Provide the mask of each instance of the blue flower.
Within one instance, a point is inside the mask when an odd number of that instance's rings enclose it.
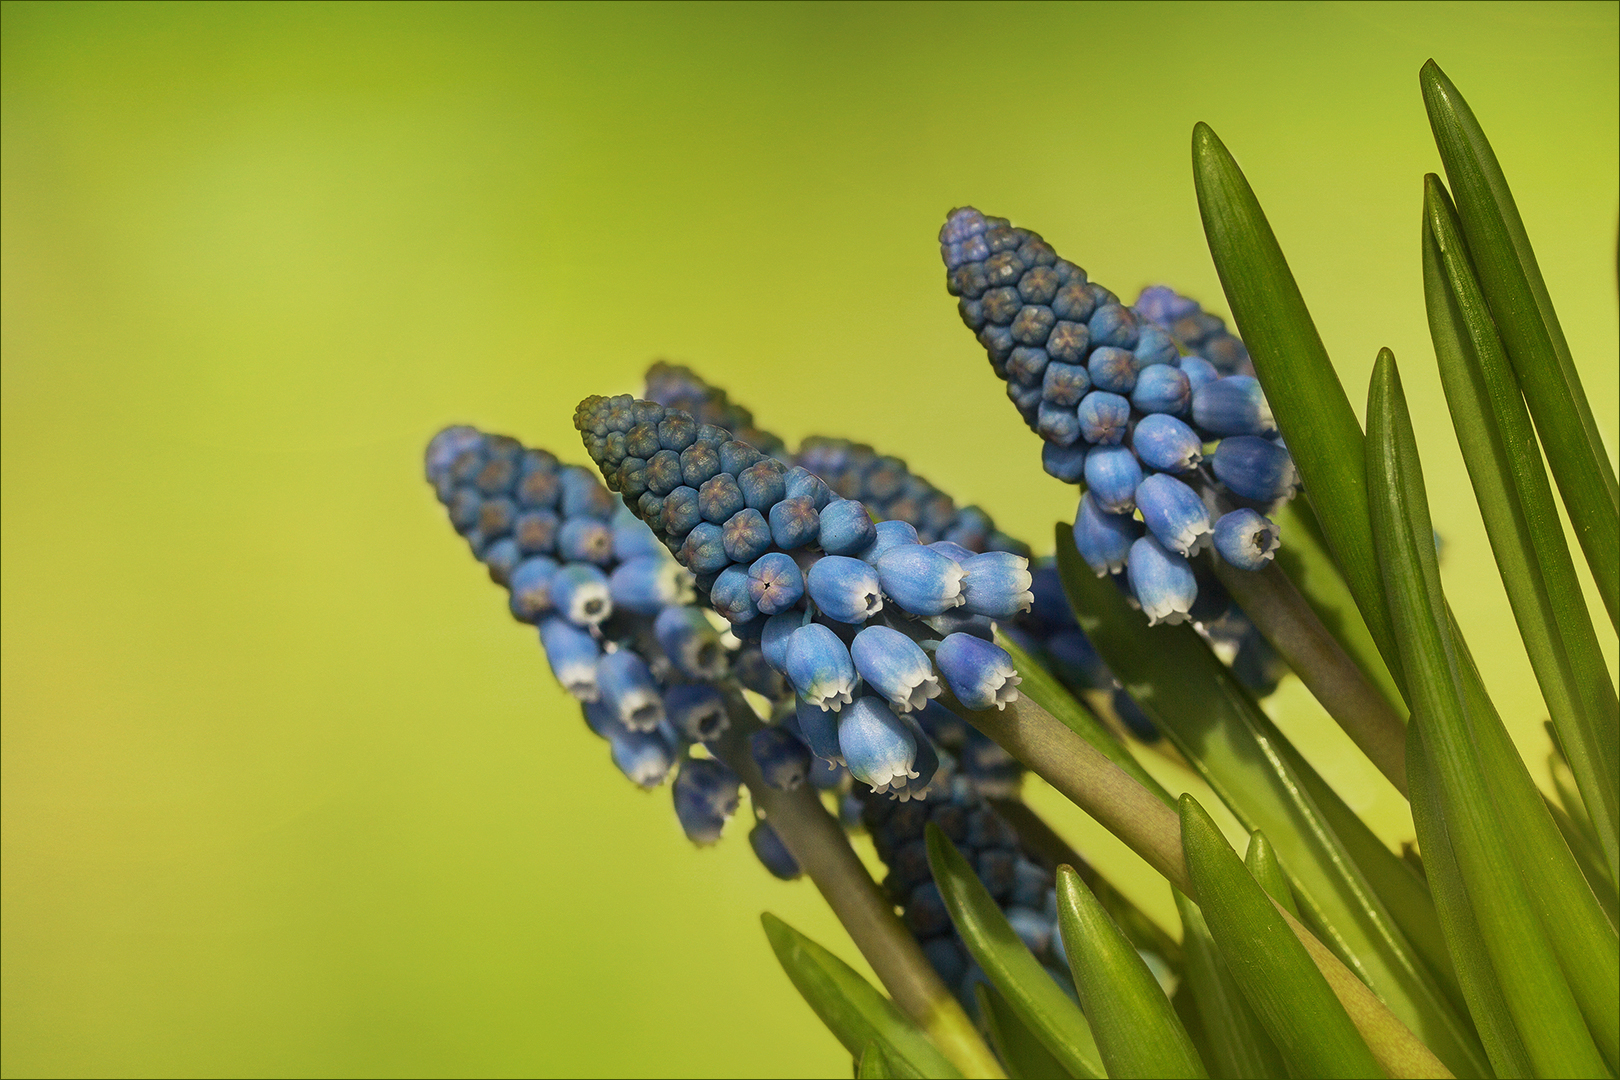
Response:
[[[786,552],[816,541],[819,533],[819,513],[810,497],[787,497],[772,506],[769,512],[769,522],[774,543]]]
[[[510,572],[508,585],[510,590],[509,605],[513,616],[523,622],[535,622],[553,607],[550,587],[551,581],[560,565],[554,560],[541,556],[535,556],[521,562]]]
[[[1130,515],[1105,512],[1099,507],[1092,493],[1088,491],[1081,499],[1073,529],[1073,535],[1077,551],[1099,577],[1122,570],[1129,556],[1131,545],[1142,532],[1141,525]]]
[[[1156,364],[1142,370],[1130,397],[1131,404],[1139,411],[1149,414],[1185,414],[1190,405],[1192,391],[1190,380],[1184,372],[1168,364]]]
[[[864,504],[852,499],[834,499],[821,508],[819,522],[819,545],[829,555],[858,556],[874,543],[877,537],[877,531],[870,514]]]
[[[788,610],[769,617],[761,628],[760,648],[767,663],[777,672],[785,672],[787,643],[792,633],[804,623],[804,613],[794,610]]]
[[[1083,398],[1076,409],[1082,436],[1090,444],[1117,444],[1123,441],[1130,417],[1131,406],[1128,400],[1118,394],[1103,390],[1094,390]]]
[[[1179,473],[1191,471],[1203,460],[1201,440],[1187,424],[1173,416],[1157,413],[1143,417],[1137,424],[1132,435],[1132,448],[1142,463],[1159,470]]]
[[[669,537],[678,539],[687,536],[702,520],[696,488],[681,486],[673,490],[663,501],[659,523]]]
[[[549,586],[551,603],[561,616],[579,625],[595,625],[606,619],[612,612],[611,590],[607,576],[596,566],[586,563],[567,563],[551,575]]]
[[[1195,394],[1198,389],[1219,379],[1222,375],[1210,362],[1199,356],[1188,356],[1182,358],[1179,368],[1188,378],[1191,391]]]
[[[726,651],[719,634],[702,610],[691,606],[670,606],[660,612],[654,622],[654,635],[659,646],[678,671],[690,678],[713,679],[724,673],[726,664]]]
[[[539,626],[540,641],[554,675],[559,683],[574,697],[582,701],[594,701],[598,699],[598,661],[600,650],[598,643],[588,632],[561,618],[553,616],[542,621]]]
[[[683,485],[701,490],[701,486],[720,472],[719,456],[713,445],[701,442],[697,442],[680,452]]]
[[[719,840],[726,822],[736,812],[740,799],[740,782],[733,772],[720,762],[709,757],[685,760],[673,787],[674,803],[678,819],[687,837],[696,844],[709,845]]]
[[[962,580],[963,611],[996,619],[1009,619],[1030,609],[1033,601],[1028,559],[1008,552],[987,552],[964,559],[960,564],[965,574]]]
[[[820,558],[812,565],[807,576],[807,593],[817,609],[827,617],[843,623],[861,623],[883,608],[883,595],[878,571],[861,560],[844,556],[828,555]]]
[[[926,797],[929,786],[937,774],[941,763],[937,751],[913,713],[903,713],[898,718],[912,735],[917,750],[911,768],[917,774],[910,778],[905,788],[892,790],[889,794],[901,802],[906,802],[913,798],[921,799]]]
[[[772,552],[759,557],[747,570],[749,595],[760,614],[771,616],[788,611],[796,606],[804,594],[804,580],[798,565],[791,556],[781,552]]]
[[[888,551],[899,546],[920,543],[918,531],[912,524],[902,519],[898,518],[879,522],[875,524],[876,538],[872,545],[863,551],[859,556],[861,560],[873,565]]]
[[[744,508],[744,499],[734,475],[721,471],[698,487],[700,511],[705,521],[720,525],[725,523],[731,516]]]
[[[730,725],[723,696],[717,687],[706,684],[677,684],[667,688],[662,696],[665,718],[673,729],[688,740],[700,742],[709,742],[725,732]]]
[[[1090,447],[1085,442],[1077,442],[1069,446],[1061,446],[1047,441],[1042,448],[1042,468],[1050,475],[1066,483],[1077,484],[1083,477],[1084,462]]]
[[[935,652],[935,662],[951,691],[964,708],[977,711],[993,707],[1001,709],[1018,697],[1016,687],[1021,681],[1007,652],[995,644],[969,634],[957,633],[946,636]]]
[[[751,595],[751,582],[747,568],[739,564],[733,564],[720,573],[710,591],[710,600],[715,609],[733,625],[745,623],[759,614]]]
[[[1206,431],[1223,436],[1250,435],[1268,435],[1276,430],[1274,419],[1258,380],[1247,375],[1230,375],[1196,388],[1193,393],[1191,411],[1194,423]]]
[[[1214,545],[1220,556],[1232,565],[1245,570],[1260,570],[1271,560],[1280,543],[1280,534],[1276,525],[1253,509],[1244,508],[1224,514],[1216,523],[1214,530]]]
[[[1262,502],[1291,497],[1298,483],[1298,473],[1289,453],[1285,448],[1265,439],[1253,436],[1233,436],[1222,440],[1212,457],[1211,467],[1216,477],[1238,496]]]
[[[917,749],[914,736],[882,699],[871,694],[858,699],[839,719],[839,745],[852,777],[869,786],[874,793],[905,789],[919,774],[913,767]]]
[[[762,865],[776,878],[786,881],[794,880],[801,875],[800,867],[767,820],[759,819],[749,834],[750,845]]]
[[[869,687],[881,695],[902,712],[920,708],[943,691],[926,653],[911,638],[889,627],[869,626],[859,631],[850,647],[850,654],[857,671]]]
[[[786,497],[785,476],[787,469],[782,463],[770,457],[749,466],[738,474],[737,481],[746,506],[764,513],[777,502]]]
[[[1137,344],[1139,331],[1138,319],[1130,310],[1117,303],[1108,303],[1098,308],[1088,322],[1091,340],[1094,346],[1113,346],[1125,349],[1133,348]]]
[[[796,465],[788,471],[785,477],[785,498],[808,498],[818,511],[826,506],[834,497],[830,489],[822,479],[807,469]]]
[[[1055,361],[1048,364],[1043,374],[1042,389],[1042,399],[1055,405],[1070,407],[1075,407],[1091,388],[1091,379],[1087,368],[1078,363],[1062,363]],[[1084,349],[1078,351],[1083,355]]]
[[[1125,446],[1095,446],[1089,453],[1084,464],[1085,481],[1099,508],[1112,514],[1127,514],[1135,508],[1135,492],[1142,479],[1142,471],[1136,455]]]
[[[821,709],[836,711],[852,700],[856,681],[856,671],[848,650],[840,639],[826,626],[813,623],[799,627],[789,638],[786,651],[786,674],[800,697]]]
[[[845,762],[838,741],[838,713],[826,710],[807,701],[802,697],[796,697],[796,715],[789,721],[816,757],[841,765]]]
[[[602,655],[597,664],[597,683],[603,700],[625,726],[632,730],[652,730],[664,719],[663,697],[645,661],[631,649],[619,649]]]
[[[624,730],[610,738],[610,750],[613,763],[631,781],[644,789],[651,789],[662,783],[673,766],[675,758],[674,750],[661,730],[645,731]]]
[[[1197,585],[1192,568],[1186,557],[1168,549],[1152,536],[1143,536],[1132,545],[1128,558],[1127,573],[1132,590],[1151,626],[1161,622],[1173,624],[1186,621],[1190,609],[1197,596]]]
[[[1166,366],[1173,365],[1179,360],[1179,354],[1173,337],[1163,329],[1150,323],[1140,325],[1137,343],[1133,351],[1143,372],[1150,366]]]
[[[599,565],[606,565],[614,560],[613,532],[607,524],[594,518],[574,517],[563,522],[557,537],[557,545],[559,552],[565,560],[595,563]]]
[[[687,603],[691,598],[690,575],[669,557],[660,544],[657,554],[641,555],[619,564],[609,576],[609,588],[614,607],[644,615],[656,615],[667,606]]]
[[[588,727],[593,733],[606,740],[611,740],[628,732],[611,708],[598,699],[582,703],[582,713]]]
[[[922,617],[941,615],[962,605],[964,601],[962,586],[963,569],[957,562],[920,544],[907,544],[892,548],[877,560],[876,569],[883,593],[905,612]]]
[[[1156,473],[1145,478],[1136,490],[1136,502],[1147,528],[1165,547],[1182,555],[1191,555],[1209,545],[1211,525],[1208,510],[1198,495],[1185,483],[1165,473]]]
[[[767,728],[753,734],[750,739],[751,754],[767,786],[777,790],[793,790],[805,782],[811,762],[811,753],[800,739],[782,728]]]
[[[1139,367],[1136,356],[1125,349],[1109,346],[1102,346],[1094,349],[1089,357],[1087,367],[1093,386],[1100,390],[1123,395],[1129,395],[1137,383]]]
[[[722,525],[722,545],[728,558],[734,562],[745,563],[751,562],[769,549],[772,542],[772,533],[766,520],[759,510],[749,507],[735,513]]]
[[[705,521],[694,525],[684,539],[680,554],[680,561],[696,574],[717,573],[731,562],[725,551],[723,533],[719,526]]]
[[[622,507],[615,513],[611,526],[613,554],[619,560],[626,561],[645,556],[666,557],[667,551],[652,530],[626,508]],[[520,532],[525,517],[520,517],[514,527],[515,535]],[[547,512],[534,510],[533,515]]]

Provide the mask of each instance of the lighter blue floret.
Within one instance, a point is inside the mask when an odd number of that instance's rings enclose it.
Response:
[[[664,718],[662,695],[645,661],[636,653],[628,649],[619,649],[601,656],[597,663],[597,682],[603,700],[628,729],[642,731],[654,729]]]
[[[726,662],[726,652],[718,632],[699,608],[692,606],[670,606],[661,611],[654,622],[654,634],[659,646],[677,670],[691,678],[715,678],[724,673]]]
[[[785,498],[808,498],[818,511],[823,508],[836,497],[824,481],[803,467],[796,466],[788,470],[784,478]]]
[[[1250,435],[1269,435],[1277,429],[1259,381],[1251,376],[1233,375],[1215,380],[1194,390],[1191,410],[1194,423],[1206,431],[1223,436]]]
[[[1079,441],[1067,447],[1048,442],[1042,445],[1042,467],[1048,474],[1066,483],[1079,483],[1083,477],[1084,462],[1091,446],[1083,441]]]
[[[1136,502],[1147,528],[1165,547],[1182,555],[1193,555],[1209,545],[1211,525],[1208,509],[1195,491],[1183,482],[1165,473],[1156,473],[1144,479],[1137,487]]]
[[[1203,461],[1201,440],[1188,424],[1173,416],[1161,413],[1144,416],[1136,426],[1132,435],[1132,448],[1143,464],[1162,471],[1180,473],[1190,471]]]
[[[1243,508],[1223,515],[1216,523],[1214,529],[1214,546],[1221,557],[1234,566],[1247,570],[1260,570],[1271,560],[1280,544],[1280,533],[1276,524],[1252,509]]]
[[[1118,572],[1124,568],[1132,543],[1141,535],[1142,527],[1132,516],[1105,512],[1097,504],[1092,492],[1087,492],[1081,499],[1073,529],[1073,536],[1077,551],[1098,577]]]
[[[920,544],[905,544],[891,549],[878,559],[876,569],[883,593],[905,612],[922,617],[941,615],[963,604],[962,580],[964,571],[958,562]]]
[[[824,552],[833,555],[858,556],[867,550],[877,539],[876,527],[867,508],[860,501],[848,499],[834,499],[821,508],[819,526],[819,543]]]
[[[733,564],[720,573],[710,590],[710,600],[715,610],[734,625],[748,622],[759,614],[751,595],[750,588],[751,584],[747,568],[739,564]]]
[[[857,678],[856,671],[848,650],[840,639],[826,626],[813,623],[798,628],[788,639],[785,673],[800,697],[821,709],[836,711],[852,700]]]
[[[724,733],[730,725],[724,699],[719,689],[710,684],[679,684],[666,689],[663,696],[665,717],[673,729],[689,741],[708,742]]]
[[[1156,364],[1143,369],[1130,396],[1131,404],[1139,411],[1150,414],[1185,414],[1190,405],[1192,391],[1189,377],[1180,370],[1167,364]]]
[[[1188,377],[1191,390],[1195,393],[1201,387],[1217,380],[1221,377],[1219,370],[1201,356],[1188,356],[1181,359],[1179,369]]]
[[[726,822],[738,808],[740,783],[735,775],[721,763],[713,759],[688,759],[682,766],[673,788],[674,803],[678,819],[688,838],[698,845],[709,845],[719,840]]]
[[[1131,411],[1130,403],[1124,396],[1104,390],[1094,390],[1083,398],[1076,409],[1082,436],[1088,444],[1113,445],[1121,443],[1126,433]]]
[[[559,614],[570,621],[582,626],[598,624],[611,615],[613,608],[608,577],[597,567],[588,563],[573,562],[564,565],[551,576],[549,585],[551,604]]]
[[[554,675],[559,683],[576,698],[583,701],[597,701],[599,696],[598,673],[599,644],[588,632],[562,618],[554,616],[542,621],[539,626],[540,641]]]
[[[761,632],[760,647],[766,661],[776,671],[785,673],[788,638],[804,623],[804,616],[802,612],[789,610],[769,617],[764,624]]]
[[[850,647],[850,654],[857,671],[869,687],[887,699],[893,707],[903,712],[923,707],[928,701],[943,692],[926,652],[909,637],[889,627],[869,626],[859,632]]]
[[[1010,619],[1030,609],[1033,603],[1032,579],[1027,558],[1008,552],[995,551],[974,555],[960,563],[964,572],[962,586],[964,600],[962,611],[996,619]]]
[[[1184,622],[1197,596],[1197,584],[1189,561],[1183,556],[1168,549],[1152,536],[1143,536],[1132,545],[1127,564],[1128,579],[1134,594],[1151,625],[1163,622],[1172,624]]]
[[[839,742],[842,753],[853,777],[869,786],[874,793],[903,790],[919,775],[913,766],[918,748],[912,733],[899,719],[883,699],[872,694],[857,699],[839,718]]]
[[[992,708],[1001,709],[1018,698],[1017,686],[1021,681],[1012,663],[1010,654],[993,643],[967,633],[954,633],[945,637],[935,652],[935,662],[951,691],[964,708],[976,711]]]
[[[1142,480],[1142,471],[1136,455],[1125,446],[1095,446],[1087,456],[1084,468],[1085,481],[1099,508],[1109,513],[1126,514],[1135,509],[1135,490]]]
[[[775,877],[781,880],[790,881],[799,877],[802,871],[797,862],[767,820],[760,819],[749,834],[750,846],[763,866]]]
[[[804,594],[804,580],[798,565],[791,556],[781,552],[772,552],[761,556],[748,568],[749,594],[760,614],[771,616],[788,611],[796,606]]]
[[[557,550],[564,560],[588,562],[604,566],[614,559],[613,531],[607,524],[595,518],[583,517],[573,517],[563,521],[557,537]]]
[[[511,572],[508,583],[510,592],[509,605],[513,615],[521,621],[534,622],[543,614],[553,609],[550,584],[560,565],[555,560],[542,556],[535,556],[520,562]]]
[[[610,739],[611,758],[616,767],[629,779],[643,789],[651,789],[661,784],[667,776],[675,761],[674,749],[661,731],[634,731],[626,730]]]
[[[660,544],[657,553],[634,557],[615,568],[609,578],[609,589],[614,607],[645,615],[656,615],[667,606],[687,603],[691,598],[690,575],[669,557]]]
[[[1143,323],[1140,327],[1136,346],[1133,351],[1143,372],[1150,366],[1175,365],[1179,358],[1179,352],[1173,338],[1164,328],[1148,323]]]
[[[807,593],[817,609],[828,618],[845,623],[861,623],[882,609],[884,601],[878,571],[864,561],[844,556],[827,555],[817,560],[812,566],[807,576]]]
[[[840,765],[844,764],[842,753],[838,742],[838,713],[825,710],[807,701],[802,697],[797,697],[794,722],[800,734],[815,756]]]
[[[1222,440],[1212,457],[1211,468],[1217,478],[1238,496],[1263,502],[1290,497],[1299,483],[1298,473],[1290,455],[1286,449],[1269,440],[1253,436],[1233,436]]]
[[[893,519],[875,523],[876,538],[872,545],[859,554],[860,559],[870,564],[874,564],[886,553],[897,546],[920,543],[917,530],[906,521]]]

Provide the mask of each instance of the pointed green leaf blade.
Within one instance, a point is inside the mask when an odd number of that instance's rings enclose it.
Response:
[[[1297,919],[1301,916],[1273,846],[1267,841],[1263,832],[1255,831],[1252,835],[1243,861],[1251,875],[1270,897]]]
[[[1074,1077],[1102,1079],[1106,1073],[1086,1017],[1018,937],[965,858],[936,826],[931,823],[926,830],[929,864],[956,929],[985,974],[1023,1022]]]
[[[1260,886],[1255,882],[1213,822],[1191,796],[1183,795],[1180,802],[1184,853],[1195,890],[1204,900],[1201,910],[1237,984],[1295,1075],[1319,1077],[1379,1077],[1383,1073],[1327,982]]]
[[[1174,895],[1183,924],[1184,977],[1191,988],[1211,1054],[1208,1062],[1216,1075],[1241,1080],[1259,1080],[1287,1075],[1285,1062],[1239,990],[1219,952],[1199,907],[1179,892]]]
[[[887,1080],[904,1074],[892,1070],[890,1064],[879,1043],[874,1042],[867,1045],[858,1060],[856,1070],[857,1080]]]
[[[1013,1080],[1069,1080],[1070,1075],[1023,1023],[995,989],[983,983],[976,983],[974,989],[993,1045],[1007,1067]]]
[[[1059,925],[1071,970],[1107,1073],[1111,1077],[1171,1077],[1202,1078],[1208,1075],[1170,1002],[1145,963],[1072,868],[1064,865],[1057,873]]]

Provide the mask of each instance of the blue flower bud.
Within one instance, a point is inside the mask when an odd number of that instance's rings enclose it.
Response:
[[[1172,336],[1161,327],[1146,322],[1140,328],[1137,343],[1133,351],[1143,371],[1150,366],[1174,365],[1180,357]]]
[[[939,769],[940,761],[937,751],[913,714],[903,714],[897,717],[912,735],[916,748],[911,770],[917,774],[909,779],[905,788],[891,790],[890,795],[902,802],[906,802],[913,798],[921,799],[926,797],[927,791]]]
[[[749,834],[750,846],[763,866],[775,877],[784,881],[796,880],[801,874],[801,869],[776,832],[766,820],[760,819]]]
[[[1198,389],[1219,379],[1222,375],[1208,360],[1198,356],[1186,356],[1181,359],[1179,369],[1188,377],[1191,390],[1195,394]]]
[[[787,497],[772,506],[769,512],[769,522],[774,543],[786,552],[816,541],[819,533],[819,515],[811,497]]]
[[[598,699],[582,703],[582,713],[588,727],[593,733],[606,740],[611,740],[627,733],[629,729],[624,727],[611,708]]]
[[[774,459],[766,459],[749,466],[738,475],[738,484],[743,495],[746,506],[764,513],[777,502],[786,497],[785,479],[786,467]]]
[[[840,639],[826,626],[812,623],[800,627],[789,637],[786,653],[785,673],[800,697],[820,709],[836,711],[852,700],[856,681],[856,671],[848,650]]]
[[[801,697],[796,697],[796,711],[792,723],[815,757],[841,765],[844,763],[838,740],[838,712],[825,710]]]
[[[1021,345],[1012,349],[1006,365],[1008,379],[1025,386],[1032,387],[1041,385],[1044,371],[1049,361],[1049,356],[1045,349]]]
[[[659,450],[647,461],[644,477],[647,492],[662,497],[681,485],[684,479],[679,454],[670,450]]]
[[[725,523],[731,516],[744,508],[744,499],[736,480],[732,474],[722,472],[713,476],[698,488],[700,511],[705,521],[720,525]]]
[[[729,559],[735,562],[746,563],[751,562],[769,549],[772,542],[770,527],[758,509],[746,508],[732,515],[722,527],[722,545]]]
[[[760,647],[766,662],[776,671],[785,673],[787,642],[791,635],[803,622],[803,613],[795,610],[788,610],[769,617],[762,627]]]
[[[696,442],[680,453],[683,485],[697,489],[720,472],[720,463],[718,454],[713,446],[700,442]]]
[[[1191,410],[1194,423],[1202,429],[1221,436],[1246,435],[1268,435],[1276,430],[1272,413],[1257,379],[1244,375],[1230,375],[1194,389]]]
[[[951,691],[964,708],[975,711],[993,708],[1001,709],[1019,697],[1016,687],[1021,681],[1007,652],[995,644],[965,633],[956,633],[945,637],[935,652],[935,662]]]
[[[1172,624],[1184,622],[1197,596],[1197,585],[1192,568],[1186,557],[1168,549],[1152,536],[1143,536],[1132,545],[1127,564],[1129,584],[1151,626],[1163,621]]]
[[[943,692],[927,654],[911,638],[889,627],[869,626],[859,632],[850,647],[850,653],[857,671],[871,689],[884,697],[897,709],[904,712],[919,708]]]
[[[967,559],[960,564],[964,572],[962,583],[963,611],[996,619],[1009,619],[1030,609],[1033,603],[1032,582],[1028,559],[1008,552],[986,552]]]
[[[1076,410],[1082,437],[1090,444],[1118,444],[1123,441],[1130,417],[1130,404],[1127,399],[1117,394],[1101,390],[1094,390],[1083,398]]]
[[[1137,410],[1150,414],[1185,414],[1189,407],[1192,393],[1190,380],[1184,372],[1168,364],[1156,364],[1142,370],[1130,397],[1131,403]]]
[[[1135,454],[1125,446],[1095,446],[1087,456],[1084,468],[1085,481],[1099,508],[1106,512],[1116,514],[1129,514],[1135,507],[1135,490],[1142,480],[1141,467]]]
[[[609,581],[599,568],[587,563],[574,562],[566,564],[552,574],[549,587],[552,604],[559,614],[578,625],[596,625],[613,613]]]
[[[710,599],[714,609],[734,625],[748,622],[759,614],[751,595],[749,572],[742,564],[732,564],[720,573],[710,591]]]
[[[662,695],[665,717],[671,728],[687,740],[706,743],[718,737],[728,729],[729,721],[723,696],[717,687],[706,684],[677,684],[666,689]]]
[[[1136,489],[1136,502],[1147,528],[1165,547],[1182,555],[1191,555],[1209,545],[1211,525],[1208,510],[1198,495],[1185,483],[1165,473],[1157,473],[1146,477]]]
[[[552,579],[559,567],[557,561],[541,556],[535,556],[520,562],[511,572],[509,579],[509,606],[514,617],[523,622],[535,622],[540,616],[554,608],[550,588]]]
[[[1043,400],[1059,406],[1074,408],[1091,388],[1091,377],[1086,368],[1077,363],[1061,363],[1053,360],[1046,368],[1043,375],[1042,390]]]
[[[561,487],[561,513],[565,519],[583,516],[607,520],[611,515],[614,505],[611,493],[585,468],[571,466],[560,471],[559,480]]]
[[[512,573],[524,557],[515,540],[508,537],[495,542],[482,552],[480,559],[486,566],[493,581],[504,586],[508,585]]]
[[[687,603],[691,598],[690,575],[671,559],[660,544],[657,554],[640,556],[619,564],[608,578],[613,607],[645,615],[656,615],[667,606]]]
[[[668,536],[678,539],[687,535],[702,519],[698,503],[698,494],[695,488],[687,486],[676,487],[664,500],[661,523]]]
[[[604,702],[628,729],[642,731],[653,730],[664,718],[663,699],[645,661],[636,653],[628,649],[619,649],[602,655],[597,664],[597,682]]]
[[[834,499],[821,508],[819,522],[819,545],[829,555],[859,556],[876,540],[877,530],[869,512],[863,503],[850,499]]]
[[[1058,405],[1042,400],[1037,407],[1035,430],[1045,441],[1061,446],[1072,445],[1080,439],[1082,432],[1082,425],[1075,408]]]
[[[1254,436],[1231,436],[1221,441],[1212,457],[1211,466],[1215,476],[1233,492],[1242,497],[1264,502],[1291,497],[1298,483],[1298,473],[1288,451],[1274,442]]]
[[[626,777],[643,789],[651,789],[662,783],[673,766],[675,758],[674,749],[661,731],[632,731],[626,730],[610,739],[612,761]]]
[[[596,701],[599,695],[598,674],[599,644],[588,632],[562,618],[555,616],[542,620],[539,626],[540,641],[554,676],[567,692],[581,701]]]
[[[844,758],[853,777],[869,786],[874,793],[885,793],[891,789],[902,790],[918,773],[913,767],[917,748],[913,735],[882,699],[873,695],[865,695],[858,700],[839,717],[839,743]]]
[[[680,561],[696,574],[716,573],[728,565],[730,561],[725,551],[723,533],[719,526],[705,521],[693,526],[686,535],[680,554]]]
[[[785,498],[808,498],[818,511],[835,497],[825,482],[807,469],[800,467],[795,467],[788,470],[785,479]]]
[[[1137,344],[1139,333],[1139,321],[1133,312],[1116,302],[1101,305],[1087,322],[1093,346],[1113,346],[1124,349],[1131,349]]]
[[[1088,491],[1081,499],[1073,529],[1073,535],[1077,551],[1099,577],[1122,570],[1129,556],[1131,545],[1141,533],[1142,526],[1130,515],[1105,512],[1098,505],[1092,493]]]
[[[778,790],[792,790],[803,784],[807,778],[811,761],[811,754],[807,746],[791,733],[781,728],[767,728],[752,735],[750,741],[751,754],[768,787]]]
[[[1214,530],[1214,545],[1220,556],[1233,566],[1247,570],[1260,570],[1271,560],[1280,543],[1280,534],[1276,524],[1252,509],[1244,508],[1224,514],[1216,523]]]
[[[978,552],[968,548],[959,543],[946,539],[926,544],[930,549],[958,562],[963,564],[967,560],[973,558]]]
[[[772,552],[761,557],[748,568],[749,594],[760,614],[771,617],[795,608],[804,593],[803,577],[796,562],[789,556],[780,552]]]
[[[729,438],[718,447],[722,471],[736,477],[748,468],[764,459],[764,455],[758,450],[745,442]]]
[[[883,594],[878,571],[861,560],[842,556],[828,555],[819,559],[812,565],[807,577],[807,593],[817,609],[829,618],[846,623],[861,623],[883,608]]]
[[[613,554],[618,560],[625,561],[648,555],[664,557],[668,554],[664,547],[650,528],[626,509],[622,508],[615,515],[611,525]]]
[[[1042,464],[1045,471],[1050,475],[1066,483],[1077,484],[1083,477],[1084,462],[1090,448],[1088,443],[1077,441],[1073,445],[1065,447],[1050,442],[1042,443]]]
[[[1152,468],[1168,472],[1189,472],[1203,460],[1201,440],[1187,424],[1173,416],[1156,413],[1144,417],[1138,422],[1132,434],[1132,448],[1141,462]]]
[[[709,845],[719,840],[726,821],[735,813],[740,801],[740,783],[734,773],[720,762],[709,757],[685,760],[672,788],[677,817],[688,839],[699,845]]]
[[[716,678],[725,671],[726,653],[718,632],[701,609],[690,606],[670,606],[660,612],[654,622],[654,635],[660,647],[676,669],[688,677],[701,679]]]
[[[920,544],[898,545],[877,560],[876,569],[883,593],[903,610],[911,614],[925,617],[939,615],[962,605],[964,601],[962,586],[963,568],[953,560]]]
[[[1088,361],[1088,369],[1093,386],[1098,389],[1123,395],[1128,394],[1133,390],[1137,382],[1139,367],[1137,359],[1134,354],[1122,348],[1103,346],[1093,350]]]
[[[873,565],[886,553],[893,548],[909,544],[919,544],[920,540],[916,528],[904,520],[892,519],[879,522],[875,524],[876,538],[872,545],[860,553],[859,559]]]
[[[533,509],[519,514],[512,523],[512,533],[518,547],[526,554],[550,554],[556,551],[562,521],[554,512],[542,509]]]

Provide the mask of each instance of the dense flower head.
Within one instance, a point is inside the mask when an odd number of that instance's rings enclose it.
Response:
[[[782,457],[785,448],[779,438],[756,427],[751,411],[730,401],[726,391],[708,383],[686,366],[660,361],[653,364],[646,373],[646,399],[689,414],[697,424],[711,424],[726,429],[739,439],[773,457]]]

